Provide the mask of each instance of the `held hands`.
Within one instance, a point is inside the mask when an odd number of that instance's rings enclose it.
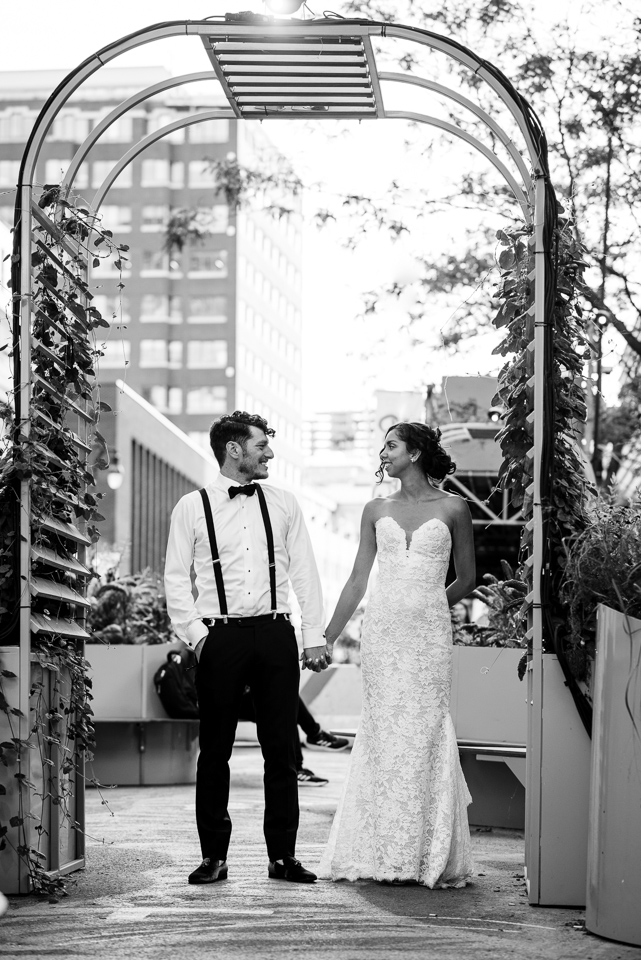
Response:
[[[303,670],[307,669],[313,672],[319,672],[326,669],[332,663],[332,655],[333,643],[328,641],[325,646],[319,646],[304,648],[301,658]]]

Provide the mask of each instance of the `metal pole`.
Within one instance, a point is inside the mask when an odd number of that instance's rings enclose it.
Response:
[[[30,479],[23,479],[20,484],[19,555],[20,590],[19,603],[19,707],[21,714],[18,720],[18,735],[21,740],[28,740],[30,728],[31,650],[31,605],[30,588],[31,514]],[[31,213],[32,191],[31,184],[22,185],[21,194],[20,241],[20,374],[16,389],[19,394],[20,419],[17,428],[22,437],[28,437],[30,430],[31,354],[32,281],[31,274]],[[19,858],[18,867],[19,873],[18,880],[20,893],[30,892],[29,874],[23,858]],[[18,762],[19,771],[30,781],[30,750],[20,751]],[[24,823],[22,827],[26,845],[30,845],[31,824],[30,811],[23,806]],[[28,788],[20,784],[23,805],[27,804]]]
[[[536,176],[534,224],[534,251],[535,265],[534,298],[533,453],[532,516],[533,547],[531,556],[532,590],[531,634],[532,654],[530,665],[528,715],[528,736],[526,762],[526,862],[529,901],[536,904],[540,897],[540,855],[541,795],[543,659],[541,595],[543,544],[543,525],[541,493],[542,450],[545,425],[544,419],[545,351],[545,260],[543,240],[545,217],[545,179],[540,170]]]

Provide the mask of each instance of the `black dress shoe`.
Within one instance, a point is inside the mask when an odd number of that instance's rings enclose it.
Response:
[[[284,857],[281,861],[269,862],[268,871],[269,878],[302,883],[312,883],[317,880],[317,876],[313,873],[305,869],[299,861],[292,857]]]
[[[200,866],[189,875],[188,880],[189,884],[201,884],[212,883],[221,880],[226,880],[228,875],[228,869],[226,860],[219,860],[204,858]]]

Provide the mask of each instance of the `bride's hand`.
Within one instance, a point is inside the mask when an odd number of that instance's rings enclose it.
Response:
[[[304,648],[301,658],[302,662],[302,669],[308,669],[314,672],[319,672],[327,668],[331,660],[331,651],[328,659],[328,652],[326,646],[316,646],[314,647]]]

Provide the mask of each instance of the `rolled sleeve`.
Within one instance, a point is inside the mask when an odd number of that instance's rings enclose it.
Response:
[[[172,512],[166,557],[164,580],[168,614],[178,637],[190,647],[195,647],[200,639],[207,635],[208,631],[206,626],[200,618],[193,598],[191,575],[194,552],[195,529],[194,525],[195,513],[191,497],[187,496],[181,499]]]
[[[324,645],[324,610],[322,588],[314,556],[310,537],[299,504],[292,495],[290,502],[290,517],[287,536],[287,548],[289,559],[289,576],[301,610],[302,618],[301,628],[303,639],[303,643],[306,648]]]

